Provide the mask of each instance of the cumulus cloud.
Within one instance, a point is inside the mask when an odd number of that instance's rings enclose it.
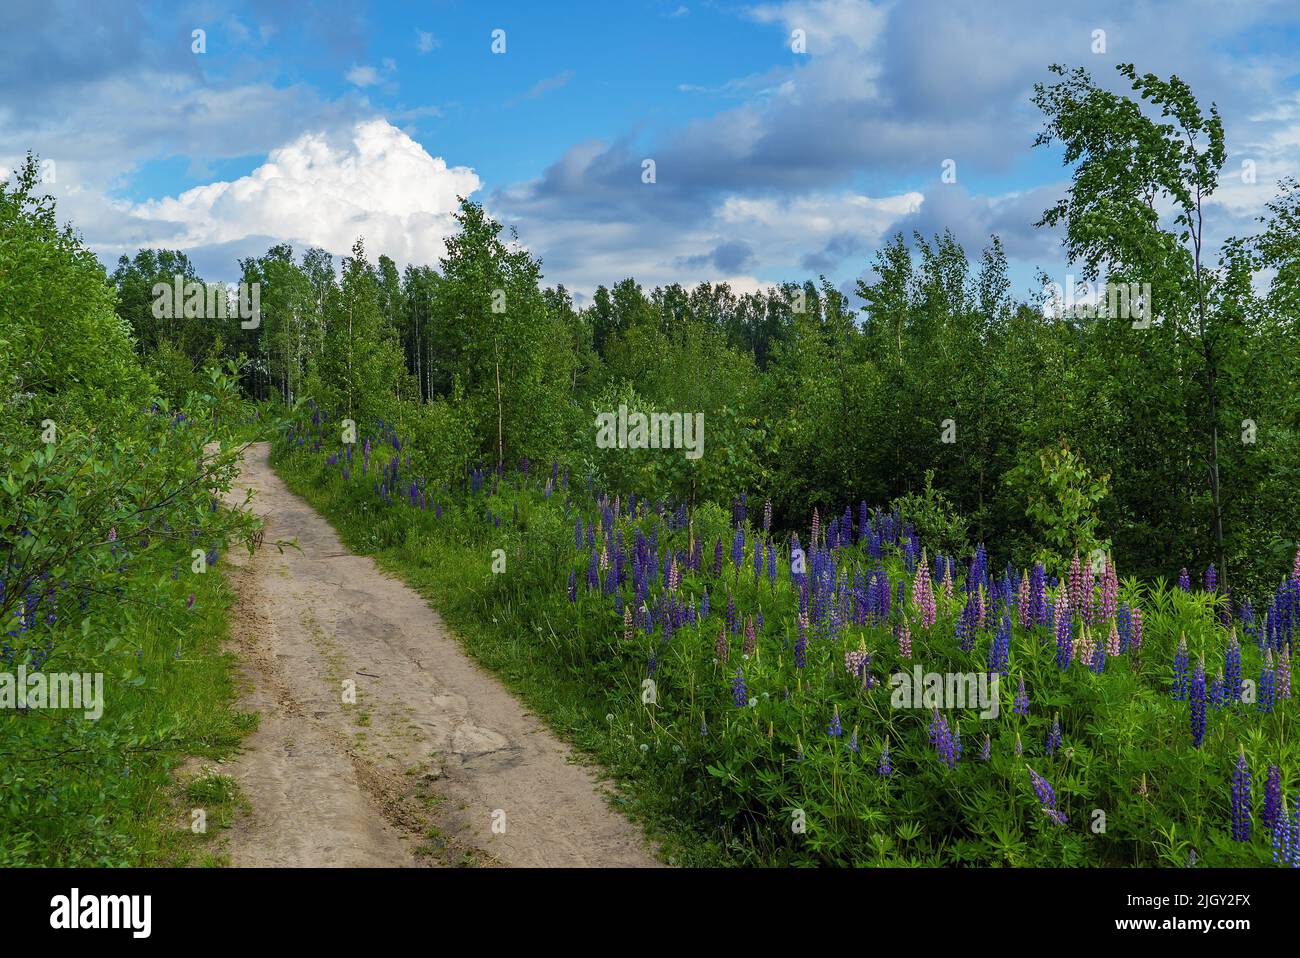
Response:
[[[319,246],[336,255],[346,254],[359,236],[364,238],[371,256],[383,252],[399,262],[435,263],[445,250],[445,239],[454,232],[458,197],[471,195],[482,186],[477,173],[465,166],[451,167],[383,119],[357,123],[347,144],[333,145],[325,134],[310,133],[270,152],[265,162],[248,175],[232,181],[216,182],[130,207],[130,216],[137,224],[150,223],[156,235],[168,237],[167,245],[186,249],[234,244],[253,237],[276,237],[301,244]]]

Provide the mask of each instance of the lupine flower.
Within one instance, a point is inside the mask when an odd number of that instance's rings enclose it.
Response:
[[[980,759],[983,761],[989,761],[991,754],[991,740],[989,734],[985,733],[980,753]]]
[[[743,670],[738,668],[733,681],[733,702],[737,708],[744,708],[748,703],[748,697],[743,674]]]
[[[1017,731],[1014,749],[1014,754],[1018,757],[1022,755],[1023,751],[1023,747],[1019,731],[1018,733]]]
[[[568,598],[571,603],[576,603],[576,570],[571,569],[570,571],[568,583]]]
[[[1029,708],[1029,702],[1024,682],[1023,675],[1019,676],[1018,689],[1014,700],[1013,713],[1023,715],[1028,714]]]
[[[623,613],[624,631],[623,637],[625,642],[630,642],[633,637],[633,619],[630,607],[624,607]]]
[[[920,614],[922,627],[927,629],[933,626],[937,617],[936,606],[928,568],[923,549],[922,560],[918,565],[913,587],[913,601]]]
[[[770,498],[765,499],[763,515],[763,526],[764,532],[770,532],[772,513],[772,504]]]
[[[715,643],[715,659],[720,663],[726,663],[728,656],[728,642],[727,629],[724,627],[720,629],[718,638]]]
[[[1062,588],[1055,609],[1055,628],[1057,649],[1056,662],[1060,670],[1065,671],[1071,662],[1073,651],[1072,632],[1073,626],[1069,608],[1068,592]]]
[[[878,766],[878,774],[883,777],[888,777],[893,774],[893,770],[890,759],[891,759],[889,741],[887,737],[880,755]]]
[[[1277,695],[1284,699],[1291,699],[1291,676],[1290,645],[1284,645],[1278,657],[1275,676]]]
[[[753,620],[752,616],[747,616],[745,626],[744,633],[743,654],[746,658],[751,657],[755,654],[756,648],[756,637]]]
[[[1246,842],[1250,839],[1252,819],[1251,775],[1242,745],[1232,779],[1232,840],[1239,842]]]
[[[1289,865],[1295,868],[1300,868],[1300,794],[1295,800],[1295,808],[1289,821],[1284,817],[1280,819],[1273,832],[1273,859],[1275,863]]]
[[[1264,805],[1262,813],[1262,823],[1267,830],[1273,831],[1282,819],[1282,790],[1280,768],[1274,764],[1269,764],[1266,780]]]
[[[806,667],[807,634],[808,622],[806,613],[800,612],[797,618],[797,636],[794,651],[794,659],[796,667],[801,669]]]
[[[1178,585],[1179,589],[1185,592],[1190,592],[1190,579],[1188,571],[1185,567],[1180,570]]]
[[[1271,649],[1265,649],[1264,663],[1261,669],[1260,679],[1258,688],[1257,711],[1267,713],[1272,713],[1275,700],[1275,682],[1276,676]]]
[[[1023,629],[1029,628],[1031,620],[1031,600],[1030,583],[1028,572],[1022,572],[1017,599],[1018,624]]]
[[[1142,640],[1142,613],[1140,608],[1135,607],[1131,610],[1130,617],[1131,630],[1130,647],[1134,652],[1140,649]]]
[[[1053,724],[1048,737],[1046,745],[1046,751],[1049,756],[1055,757],[1060,746],[1061,740],[1061,732],[1059,720],[1059,713],[1054,714]]]
[[[855,753],[859,752],[858,730],[858,726],[855,725],[852,731],[848,745],[850,750]]]
[[[1234,704],[1240,702],[1242,685],[1241,650],[1234,630],[1230,637],[1229,644],[1225,657],[1224,683],[1226,696],[1226,702]]]
[[[1210,563],[1205,572],[1204,577],[1204,585],[1206,593],[1215,593],[1217,584],[1217,573],[1214,564]]]
[[[1056,808],[1056,798],[1051,785],[1043,777],[1039,775],[1030,767],[1029,771],[1033,788],[1042,808],[1054,822],[1060,825],[1065,825],[1068,821],[1065,815]]]
[[[835,706],[830,725],[828,727],[828,734],[832,737],[838,737],[842,735],[842,730],[840,716],[838,710],[838,706]]]
[[[906,615],[903,615],[899,624],[895,629],[898,642],[900,658],[910,659],[912,654],[910,631]]]
[[[1189,662],[1185,635],[1183,635],[1177,648],[1173,666],[1174,677],[1172,689],[1172,696],[1175,701],[1186,701],[1188,692],[1188,674]]]
[[[817,508],[815,506],[811,526],[810,549],[816,549],[819,541],[820,520]]]
[[[1106,647],[1106,654],[1112,656],[1118,656],[1121,652],[1121,645],[1117,622],[1112,618],[1110,625],[1110,629]]]
[[[988,672],[999,672],[1004,678],[1009,672],[1009,649],[1011,633],[1011,621],[1009,615],[1004,615],[1000,622],[989,651],[988,660]]]
[[[1101,622],[1112,618],[1116,614],[1119,582],[1118,584],[1117,572],[1112,557],[1108,555],[1105,562],[1100,592],[1099,608]]]
[[[1190,714],[1192,741],[1193,747],[1199,748],[1203,741],[1206,729],[1206,680],[1203,656],[1198,662],[1192,677],[1190,689]]]
[[[1078,552],[1076,551],[1073,556],[1068,569],[1068,593],[1069,604],[1071,608],[1082,611],[1085,607],[1084,599],[1083,572]]]

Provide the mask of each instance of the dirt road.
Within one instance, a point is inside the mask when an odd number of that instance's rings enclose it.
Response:
[[[267,464],[268,446],[259,443],[248,450],[235,499],[254,489],[253,511],[266,517],[265,544],[254,557],[231,555],[231,578],[239,597],[232,619],[232,632],[247,686],[245,706],[261,712],[261,723],[238,758],[221,769],[237,779],[252,808],[230,830],[228,851],[232,864],[247,866],[417,866],[449,864],[536,866],[656,866],[641,832],[604,802],[602,787],[588,769],[569,762],[570,750],[538,722],[499,682],[468,658],[436,614],[416,592],[381,571],[371,559],[348,553],[326,521],[285,487]],[[271,542],[295,539],[303,551],[276,551]],[[354,687],[356,704],[344,700]]]

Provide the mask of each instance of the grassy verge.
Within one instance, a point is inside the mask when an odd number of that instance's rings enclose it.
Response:
[[[233,780],[215,788],[211,774],[187,782],[183,769],[197,758],[211,764],[226,758],[256,725],[256,715],[235,710],[234,657],[222,650],[234,595],[219,564],[198,575],[188,571],[189,556],[147,550],[137,559],[125,558],[125,572],[112,592],[88,601],[78,631],[61,634],[59,618],[50,623],[39,609],[30,629],[50,629],[50,653],[43,672],[103,673],[102,716],[92,721],[83,710],[0,709],[0,866],[166,866],[222,863],[213,842],[241,802]],[[206,830],[193,830],[196,809],[202,809]],[[0,670],[15,673],[18,665],[8,662]]]

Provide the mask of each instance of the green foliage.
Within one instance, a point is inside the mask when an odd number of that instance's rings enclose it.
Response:
[[[1078,454],[1072,452],[1067,444],[1041,449],[1033,460],[1027,461],[1008,475],[1008,482],[1014,486],[1027,504],[1027,514],[1034,522],[1047,546],[1034,557],[1052,571],[1063,573],[1073,555],[1089,556],[1098,551],[1109,554],[1110,542],[1099,534],[1100,507],[1108,495],[1108,476],[1094,476]]]

